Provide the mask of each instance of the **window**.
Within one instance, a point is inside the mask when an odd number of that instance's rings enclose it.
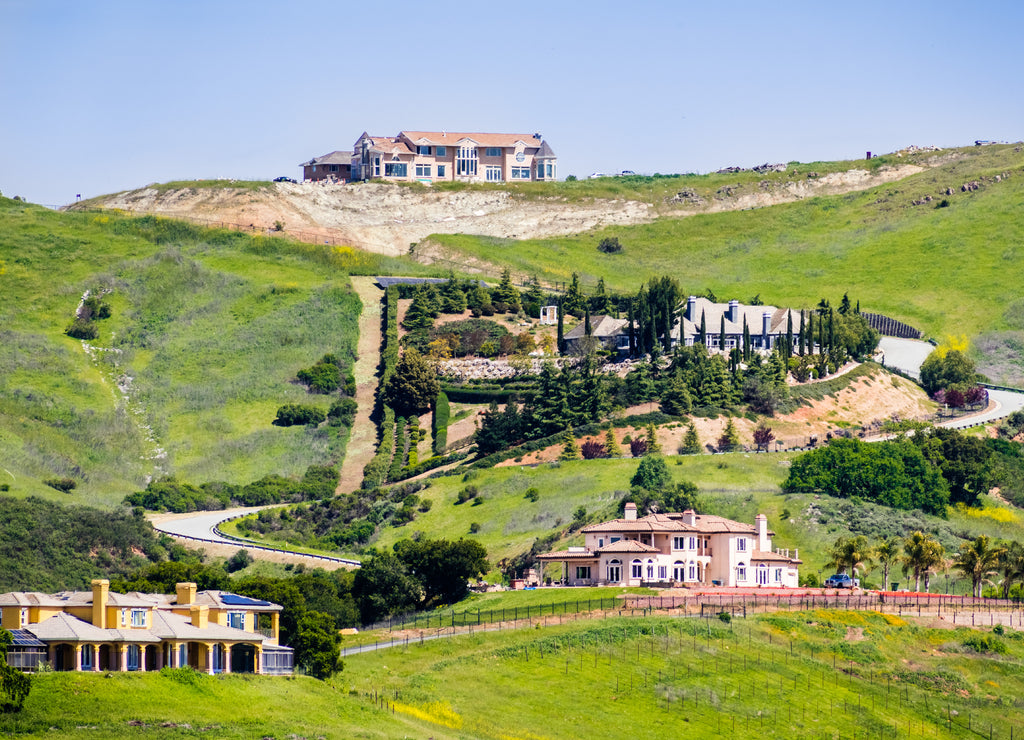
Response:
[[[237,629],[245,630],[245,620],[246,616],[245,612],[228,612],[227,618],[228,626]]]
[[[694,537],[689,537],[689,545],[688,549],[693,550],[697,549],[697,539]]]
[[[431,155],[431,146],[417,146],[416,150],[417,149],[416,153],[419,155]]]
[[[742,537],[738,537],[736,541],[736,550],[740,552],[746,551],[746,538]]]
[[[576,566],[576,580],[589,580],[591,576],[591,570],[589,566]]]
[[[684,570],[684,565],[682,561],[676,561],[673,565],[673,580],[681,582],[685,579]]]
[[[688,566],[688,580],[697,580],[696,566],[692,561]]]
[[[131,612],[131,627],[146,627],[147,620],[146,619],[146,610],[134,609]]]
[[[667,580],[667,566],[658,566],[658,576],[659,580],[663,581]]]
[[[782,578],[782,569],[777,567],[774,571],[774,582],[781,582]]]
[[[428,164],[417,164],[415,168],[417,177],[430,177],[431,175],[432,166]]]
[[[607,569],[607,580],[610,582],[617,582],[621,581],[621,575],[620,560],[614,559],[609,562]]]
[[[442,157],[447,155],[446,148],[448,147],[444,146],[439,146],[435,148],[435,156]]]
[[[604,546],[604,540],[603,538],[599,538],[598,541],[598,548],[600,548]]]
[[[179,646],[179,658],[178,667],[183,667],[188,665],[188,652],[187,645],[183,644]]]
[[[446,165],[437,165],[437,178],[444,178],[446,175]]]
[[[554,165],[549,162],[546,166],[546,179],[553,179],[555,175],[554,176],[555,169]]]
[[[530,180],[530,167],[511,167],[511,179],[516,180]]]
[[[82,663],[82,671],[92,670],[93,664],[93,657],[94,651],[92,645],[83,645],[81,649]]]
[[[618,536],[611,536],[610,541],[610,543],[614,543],[620,541],[621,538]]]
[[[127,626],[127,621],[128,617],[127,616],[128,610],[123,608],[120,611],[120,620],[121,626]]]
[[[653,579],[655,570],[653,563],[649,559],[647,566],[647,579]]]
[[[758,585],[768,585],[768,567],[763,564],[757,568],[756,573],[756,581]]]
[[[736,575],[737,581],[747,581],[746,570],[745,565],[741,563],[737,568]]]
[[[487,166],[485,171],[486,175],[486,181],[491,182],[499,182],[503,180],[502,173],[502,168],[499,166]]]
[[[476,176],[478,160],[476,147],[472,146],[459,147],[458,156],[456,162],[456,174],[462,176]]]
[[[631,577],[636,579],[642,578],[642,562],[639,560],[634,560],[632,563],[631,573]]]
[[[20,611],[20,623],[22,627],[28,624],[29,612],[27,607],[23,607]]]
[[[501,149],[498,147],[487,147],[485,152],[486,156],[491,157],[501,157]]]
[[[673,543],[672,548],[675,550],[681,550],[685,549],[685,537],[673,537]]]
[[[375,157],[373,161],[373,177],[380,177],[380,157]]]
[[[387,162],[385,165],[385,177],[406,177],[408,168],[407,163],[401,162]]]
[[[330,165],[329,170],[331,172],[337,172],[338,170],[338,166],[336,165]]]

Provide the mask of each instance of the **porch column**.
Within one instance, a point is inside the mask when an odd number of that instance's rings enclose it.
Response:
[[[146,671],[146,666],[148,646],[147,645],[139,646],[140,655],[139,668],[140,673]]]
[[[165,644],[162,644],[157,647],[157,655],[156,664],[157,670],[161,670],[164,666],[164,659],[166,648]]]
[[[223,673],[232,673],[231,662],[231,646],[227,644],[223,644],[224,654],[224,660]]]
[[[74,670],[80,672],[82,669],[82,645],[79,643],[75,645],[75,666]]]
[[[122,643],[119,647],[119,671],[123,672],[127,672],[127,660],[128,646],[126,643]]]
[[[262,648],[262,644],[256,644],[256,651],[254,657],[254,674],[261,674],[263,671]]]
[[[51,643],[47,648],[47,658],[50,666],[56,669],[56,645]]]
[[[213,660],[213,644],[205,644],[206,662],[206,668],[205,672],[210,675],[214,675]]]
[[[272,624],[273,637],[275,640],[279,640],[280,614],[279,612],[273,612],[271,616]],[[257,627],[259,619],[258,615],[255,615]],[[258,631],[258,629],[254,631]]]
[[[93,654],[92,672],[98,672],[101,670],[100,663],[100,644],[92,644]]]

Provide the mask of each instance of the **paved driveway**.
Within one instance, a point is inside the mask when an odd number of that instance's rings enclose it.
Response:
[[[883,353],[883,362],[886,366],[895,368],[915,378],[919,378],[920,367],[934,348],[930,343],[918,340],[904,339],[892,337],[882,337],[879,342],[879,348]]]

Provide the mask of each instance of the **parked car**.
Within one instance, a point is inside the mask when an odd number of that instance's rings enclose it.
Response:
[[[854,580],[848,574],[842,573],[844,574],[834,574],[824,581],[824,588],[846,588],[853,589],[856,585]]]
[[[286,176],[282,176],[274,178],[273,182],[284,182],[296,184],[297,182],[296,180]]]
[[[604,173],[599,172],[595,172],[591,174],[590,174],[588,178],[589,179],[595,179],[607,177],[608,176]]]
[[[634,171],[630,170],[622,170],[619,174],[620,177],[633,176],[637,175]]]

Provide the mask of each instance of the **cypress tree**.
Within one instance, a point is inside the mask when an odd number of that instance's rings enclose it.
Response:
[[[700,320],[699,334],[699,340],[701,344],[706,346],[706,319],[705,312],[702,308],[701,321]]]
[[[746,362],[750,360],[751,352],[751,340],[746,315],[744,315],[743,324],[743,347],[742,351],[743,355],[743,361]]]
[[[726,350],[726,341],[725,318],[724,313],[721,318],[720,324],[719,347],[720,351],[724,353]]]
[[[814,317],[815,315],[812,309],[808,314],[807,331],[806,336],[808,347],[808,354],[814,354],[815,348],[815,336]]]
[[[787,310],[787,336],[785,348],[785,356],[787,360],[792,356],[793,350],[793,323],[791,310]]]
[[[664,307],[664,317],[663,346],[666,353],[671,352],[671,330],[673,323],[673,308],[671,302],[672,298],[666,295]]]
[[[592,334],[590,318],[590,310],[588,305],[585,309],[584,324],[584,335],[589,338]]]
[[[817,322],[817,329],[819,353],[824,354],[826,346],[825,324],[823,315],[819,315],[819,318]]]
[[[637,341],[633,301],[631,298],[628,305],[629,333],[629,354],[630,358],[636,357]]]
[[[560,354],[564,354],[565,350],[563,309],[563,301],[560,300],[557,309],[558,313],[557,320],[557,346]]]

